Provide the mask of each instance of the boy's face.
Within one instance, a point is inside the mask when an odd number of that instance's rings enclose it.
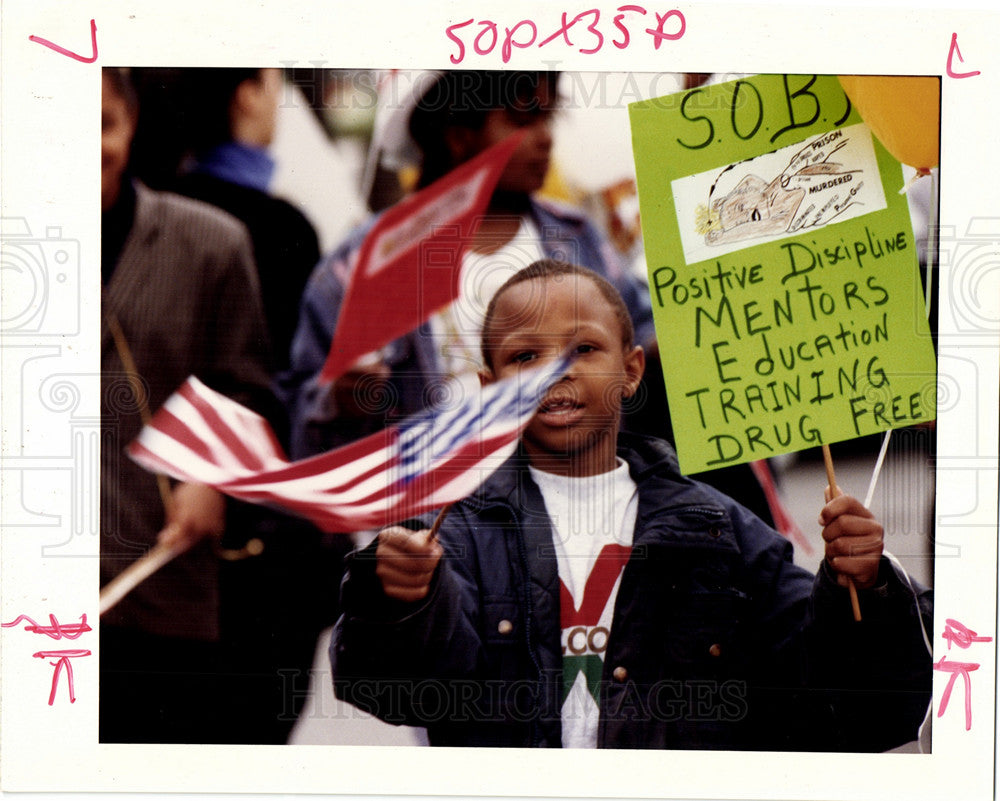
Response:
[[[484,381],[503,379],[557,357],[571,347],[576,359],[563,379],[549,391],[521,439],[534,467],[553,473],[576,476],[593,475],[615,469],[616,445],[622,401],[636,392],[645,365],[641,347],[623,347],[621,326],[614,310],[592,281],[583,276],[561,275],[525,281],[506,290],[497,302],[493,324],[492,370],[484,374]]]

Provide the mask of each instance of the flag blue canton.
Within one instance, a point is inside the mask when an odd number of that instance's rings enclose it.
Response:
[[[407,483],[478,436],[493,431],[516,430],[528,423],[548,389],[561,378],[571,363],[570,356],[563,356],[548,365],[487,386],[481,392],[450,406],[431,407],[408,418],[398,425],[399,482]]]

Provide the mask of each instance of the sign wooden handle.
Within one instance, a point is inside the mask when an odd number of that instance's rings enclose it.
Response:
[[[842,494],[836,483],[831,453],[828,445],[823,443],[822,448],[828,483],[831,491],[831,496],[836,497]],[[848,576],[847,580],[850,599],[854,620],[858,622],[862,620],[858,595],[856,587],[852,579]]]

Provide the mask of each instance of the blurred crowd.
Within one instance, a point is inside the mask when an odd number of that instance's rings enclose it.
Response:
[[[569,250],[574,260],[609,279],[622,294],[648,359],[643,387],[626,409],[625,427],[671,439],[671,430],[648,298],[626,105],[651,93],[667,94],[710,78],[690,75],[580,77],[545,73],[406,73],[330,69],[105,68],[102,98],[102,365],[101,580],[104,585],[159,541],[181,546],[183,553],[124,598],[101,622],[100,740],[106,742],[285,743],[304,701],[317,637],[336,620],[344,555],[361,539],[325,531],[279,512],[234,502],[203,486],[158,480],[122,455],[145,421],[190,374],[266,416],[292,459],[310,456],[361,436],[422,407],[440,383],[476,375],[480,321],[490,297],[505,278],[534,260]],[[502,177],[462,268],[478,277],[465,284],[458,303],[429,320],[421,331],[395,341],[327,388],[315,380],[330,345],[348,274],[365,233],[379,213],[519,128],[529,133]],[[774,516],[755,474],[745,465],[701,476],[773,524]]]

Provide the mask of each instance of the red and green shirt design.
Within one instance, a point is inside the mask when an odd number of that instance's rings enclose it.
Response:
[[[583,675],[590,695],[597,704],[605,652],[607,647],[614,604],[614,592],[630,552],[630,547],[610,542],[603,546],[586,581],[581,602],[578,607],[564,581],[560,580],[560,613],[562,633],[563,677],[562,701],[564,705],[581,672]]]

